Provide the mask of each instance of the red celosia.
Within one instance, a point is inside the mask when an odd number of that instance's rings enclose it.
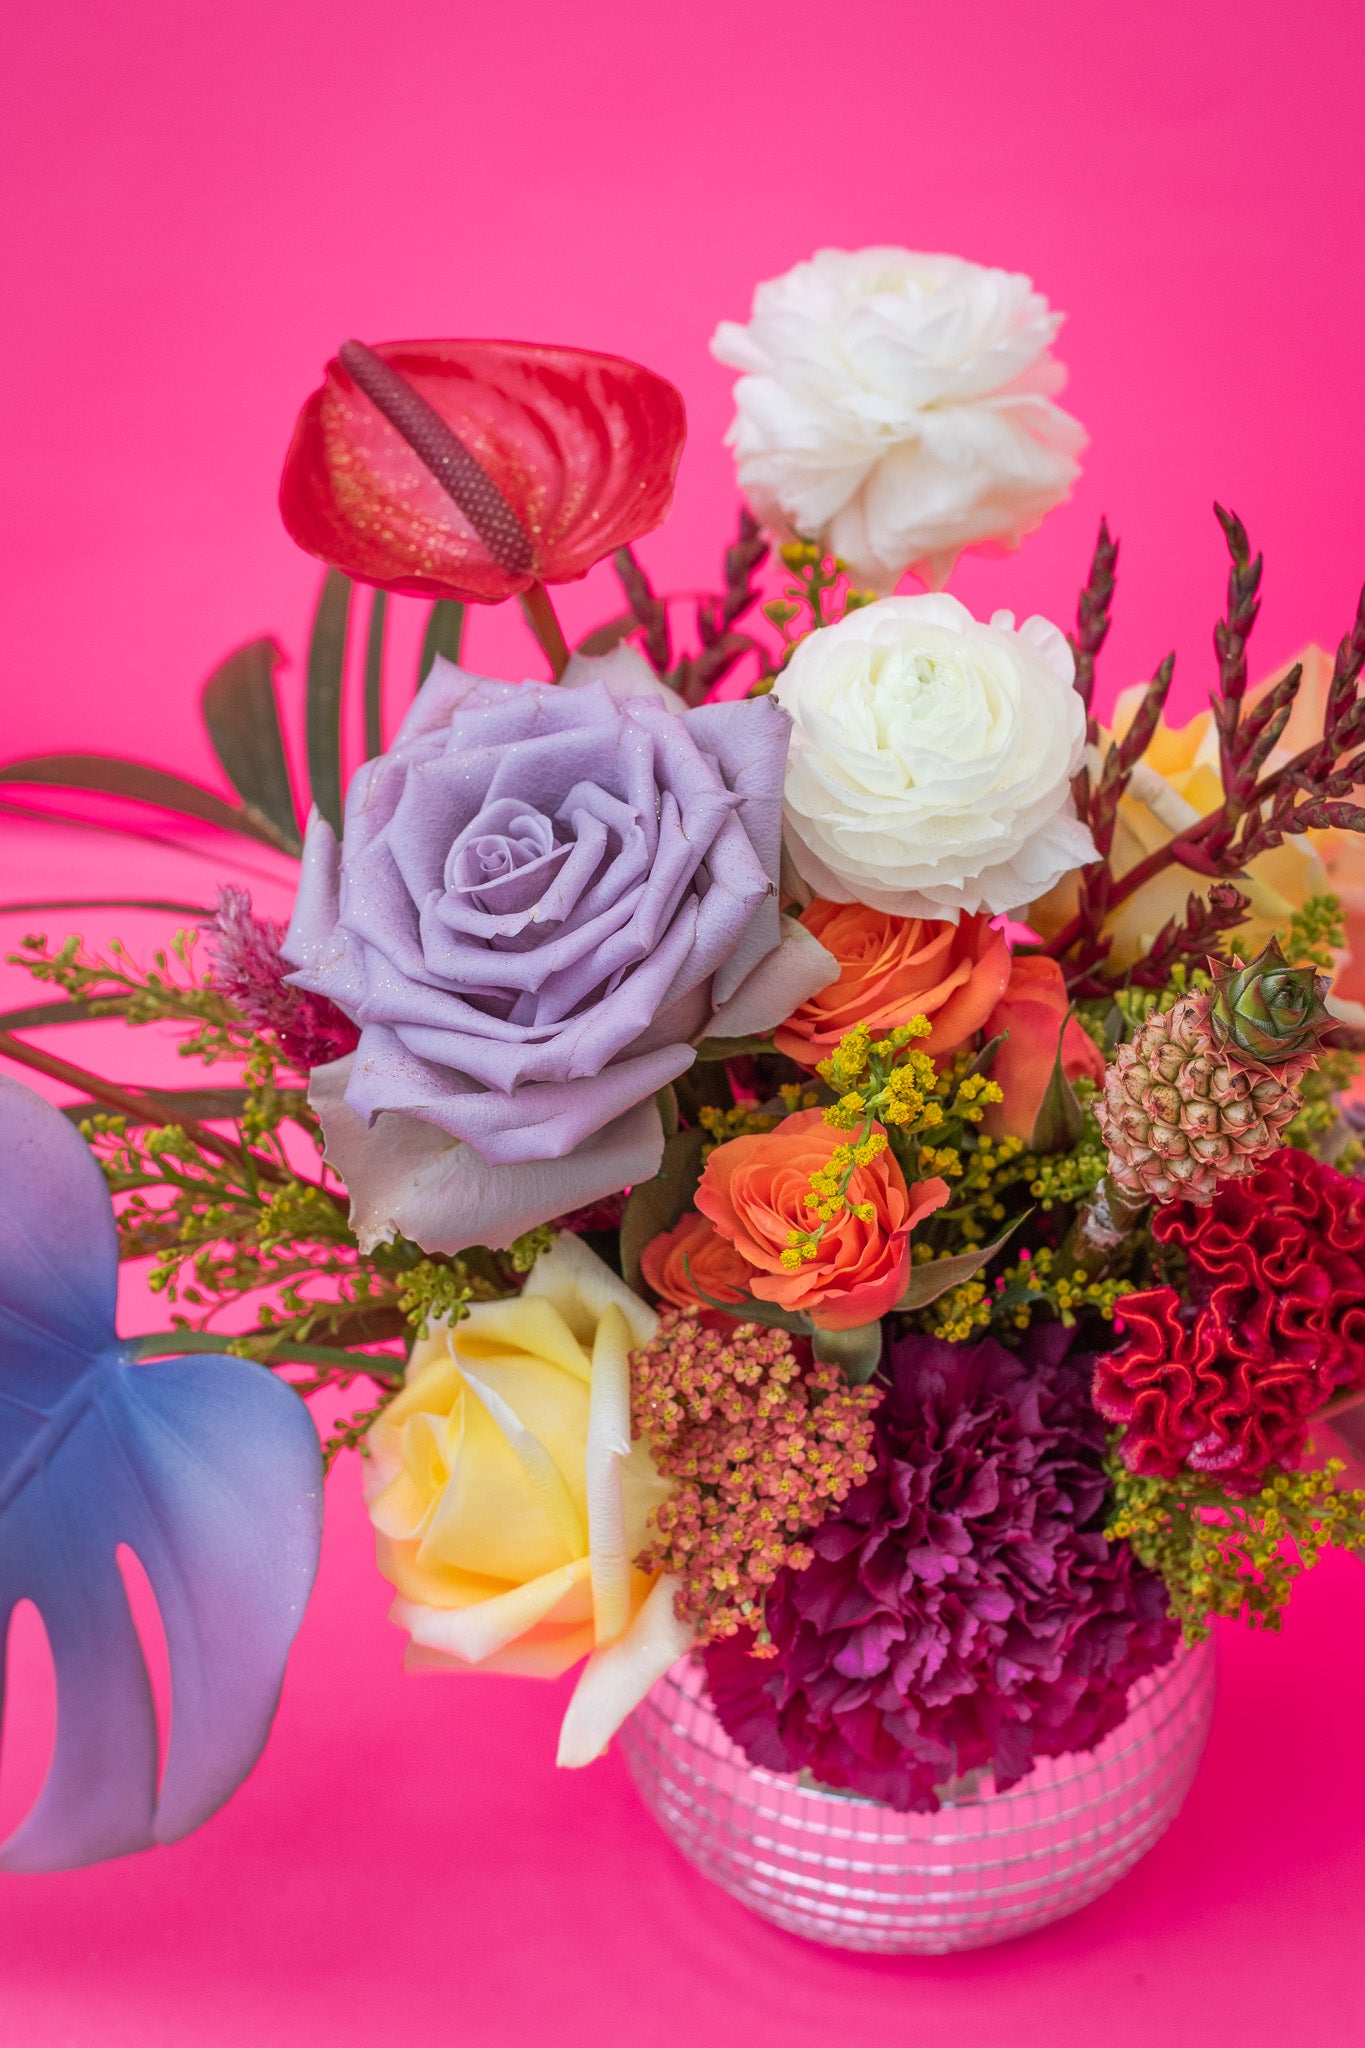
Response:
[[[683,399],[668,381],[629,361],[591,351],[498,341],[447,340],[344,345],[300,415],[282,477],[280,499],[285,526],[300,546],[361,581],[417,595],[493,603],[546,583],[574,580],[621,545],[658,526],[668,511],[685,433]]]
[[[302,1073],[345,1056],[356,1048],[360,1032],[329,999],[291,986],[284,980],[289,968],[280,951],[284,929],[277,920],[260,918],[252,912],[250,892],[234,885],[221,886],[216,912],[207,929],[213,963],[212,985],[233,1001],[257,1030],[273,1034],[289,1063]]]
[[[1126,1427],[1121,1455],[1134,1472],[1170,1478],[1183,1468],[1216,1473],[1231,1492],[1255,1492],[1269,1465],[1292,1466],[1302,1447],[1309,1418],[1336,1390],[1365,1383],[1365,1189],[1305,1153],[1284,1147],[1246,1179],[1224,1183],[1206,1209],[1178,1203],[1158,1211],[1151,1227],[1159,1242],[1182,1247],[1188,1258],[1187,1300],[1168,1286],[1126,1296],[1116,1311],[1128,1341],[1099,1361],[1093,1396],[1101,1415]]]

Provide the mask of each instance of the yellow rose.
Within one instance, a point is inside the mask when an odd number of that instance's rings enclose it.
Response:
[[[1175,729],[1161,722],[1119,805],[1110,865],[1117,880],[1221,803],[1223,795],[1217,733],[1207,711]],[[1322,861],[1304,838],[1295,838],[1256,858],[1238,885],[1252,900],[1248,920],[1236,932],[1236,949],[1249,958],[1262,948],[1308,897],[1331,886]],[[1184,920],[1188,894],[1206,891],[1202,878],[1173,863],[1116,906],[1101,929],[1113,941],[1106,965],[1124,971],[1144,956],[1168,919]],[[1028,923],[1046,940],[1060,932],[1077,910],[1078,877],[1075,871],[1030,907]],[[1144,685],[1123,692],[1116,702],[1112,734],[1102,733],[1102,746],[1126,734],[1144,694]],[[1252,694],[1257,696],[1277,679],[1271,677]]]
[[[669,1490],[654,1468],[646,1441],[631,1442],[629,1353],[653,1337],[658,1318],[577,1238],[563,1233],[539,1260],[517,1299],[472,1305],[464,1319],[414,1345],[403,1390],[370,1431],[366,1495],[382,1570],[399,1592],[391,1616],[410,1632],[409,1665],[554,1677],[588,1657],[562,1727],[558,1762],[576,1767],[593,1759],[658,1677],[690,1647],[692,1633],[674,1617],[672,1578],[643,1574],[631,1562],[647,1543],[646,1517]]]

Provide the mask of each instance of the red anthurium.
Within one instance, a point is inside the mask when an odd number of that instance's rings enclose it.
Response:
[[[666,515],[686,431],[682,397],[668,381],[629,361],[588,351],[500,341],[346,342],[300,415],[282,476],[280,502],[286,528],[302,547],[358,580],[422,596],[491,603],[550,584],[576,579],[614,549],[658,525]]]

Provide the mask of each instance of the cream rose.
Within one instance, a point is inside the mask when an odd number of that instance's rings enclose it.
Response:
[[[718,360],[741,371],[731,434],[740,483],[759,517],[776,531],[820,542],[847,563],[858,580],[887,593],[911,567],[931,589],[941,588],[961,551],[981,543],[1012,549],[1070,492],[1086,437],[1081,425],[1051,401],[1066,375],[1049,350],[1061,321],[1026,277],[950,257],[873,247],[855,252],[827,249],[756,289],[749,324],[721,323],[710,346]]]
[[[668,1493],[644,1441],[631,1442],[629,1353],[653,1337],[658,1319],[577,1237],[565,1234],[539,1259],[520,1298],[472,1305],[465,1319],[414,1345],[404,1389],[371,1430],[366,1493],[381,1569],[399,1592],[391,1614],[411,1635],[410,1665],[555,1677],[587,1657],[562,1727],[558,1761],[572,1767],[590,1762],[653,1683],[690,1646],[691,1632],[674,1617],[674,1580],[639,1572],[631,1562],[647,1543],[647,1514]]]
[[[1016,629],[1012,613],[1001,611],[983,625],[951,596],[883,599],[801,642],[772,692],[794,721],[783,796],[787,852],[800,878],[816,895],[838,902],[856,901],[901,916],[956,919],[963,912],[1016,910],[1095,855],[1089,832],[1074,816],[1069,785],[1084,752],[1085,725],[1069,647],[1057,628],[1035,616]]]

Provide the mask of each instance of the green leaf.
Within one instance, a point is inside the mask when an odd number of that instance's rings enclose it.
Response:
[[[883,1337],[880,1320],[843,1330],[824,1330],[816,1327],[812,1340],[813,1355],[818,1362],[836,1365],[851,1385],[862,1385],[870,1381],[880,1362]]]
[[[302,844],[277,707],[274,676],[282,654],[273,640],[263,637],[232,653],[207,680],[201,694],[201,713],[219,761],[247,809],[271,825],[291,853],[302,854]]]
[[[454,663],[460,660],[465,619],[465,606],[458,601],[438,600],[433,603],[422,645],[418,666],[417,686],[419,690],[427,678],[438,655]]]
[[[1028,1148],[1035,1153],[1059,1153],[1069,1151],[1080,1141],[1085,1129],[1084,1112],[1063,1069],[1062,1054],[1066,1024],[1072,1014],[1069,1010],[1059,1029],[1057,1049],[1050,1078],[1038,1110]]]
[[[366,647],[364,711],[365,725],[365,759],[374,759],[383,752],[382,697],[384,657],[388,594],[385,590],[375,590],[372,597]]]
[[[294,1342],[285,1334],[259,1328],[244,1332],[174,1330],[130,1339],[130,1347],[140,1359],[208,1352],[223,1355],[227,1343],[253,1341],[269,1347],[269,1362],[301,1362],[335,1366],[392,1381],[398,1378],[401,1361],[391,1357],[333,1347]],[[266,1364],[266,1359],[252,1359],[243,1362]]]
[[[988,1076],[1000,1049],[1005,1042],[1008,1033],[1000,1033],[988,1040],[975,1057],[963,1078],[969,1078],[979,1075]]]
[[[1004,1246],[1032,1211],[1030,1210],[1018,1219],[992,1244],[918,1266],[912,1266],[910,1279],[905,1292],[894,1306],[894,1312],[906,1313],[928,1306],[951,1288],[973,1278]]]
[[[709,1306],[742,1323],[748,1322],[771,1328],[781,1328],[795,1335],[813,1337],[815,1330],[810,1318],[803,1312],[786,1310],[775,1304],[761,1301],[749,1296],[737,1303],[721,1301],[702,1288],[693,1275],[688,1257],[684,1253],[683,1266],[689,1282],[700,1298]]]
[[[660,1171],[652,1180],[634,1185],[627,1200],[620,1229],[621,1270],[627,1285],[638,1291],[642,1287],[640,1256],[645,1246],[660,1233],[675,1226],[689,1207],[701,1176],[701,1153],[707,1134],[694,1128],[666,1138]]]
[[[190,916],[198,920],[208,919],[213,913],[208,907],[175,899],[102,897],[76,897],[0,902],[0,914],[24,914],[73,909],[128,909]]]
[[[591,632],[578,643],[576,651],[588,657],[602,657],[612,652],[625,641],[638,626],[639,622],[634,612],[630,610]]]
[[[241,1116],[249,1099],[249,1092],[245,1087],[226,1087],[142,1090],[150,1105],[161,1106],[200,1121],[235,1120]],[[61,1105],[62,1113],[76,1124],[97,1114],[109,1114],[108,1106],[91,1100]],[[130,1127],[152,1121],[151,1117],[139,1117],[127,1112],[119,1112]]]
[[[752,1054],[770,1053],[773,1049],[772,1038],[751,1036],[731,1038],[705,1038],[697,1043],[694,1049],[698,1063],[713,1063]]]
[[[343,824],[340,731],[342,698],[352,587],[350,579],[335,569],[328,569],[317,604],[309,646],[306,715],[307,761],[312,802],[339,838]]]
[[[294,850],[267,819],[244,807],[230,804],[215,792],[181,777],[125,757],[82,753],[33,755],[0,766],[0,782],[72,788],[119,797],[197,819],[287,852]]]
[[[659,1110],[664,1136],[666,1141],[676,1136],[679,1132],[680,1116],[677,1092],[670,1082],[656,1092],[655,1100]]]

